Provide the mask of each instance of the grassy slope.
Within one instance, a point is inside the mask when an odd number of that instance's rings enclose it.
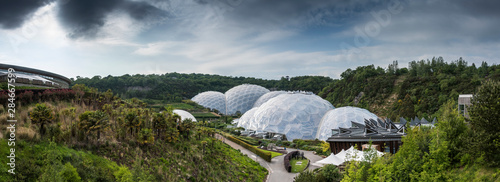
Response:
[[[91,180],[114,181],[113,171],[118,170],[118,165],[124,165],[131,170],[134,178],[141,177],[154,181],[263,181],[268,173],[266,169],[246,156],[219,141],[205,135],[197,135],[197,129],[189,139],[183,139],[174,143],[166,143],[162,141],[158,141],[153,145],[140,146],[134,142],[118,142],[111,140],[99,144],[80,142],[76,145],[72,144],[68,147],[60,144],[56,147],[60,154],[62,164],[69,162],[76,168],[83,181]],[[44,153],[48,146],[47,141],[39,142],[38,126],[30,123],[26,113],[34,107],[30,105],[24,105],[20,110],[16,118],[25,118],[17,124],[18,146],[16,146],[16,171],[19,175],[17,181],[35,181],[39,178],[46,166],[44,162]],[[76,107],[77,115],[84,112],[86,108],[67,102],[47,103],[58,113],[70,107]],[[70,118],[59,118],[62,135],[55,141],[63,141],[60,139],[67,136],[66,129],[71,122]],[[12,176],[6,173],[8,166],[0,164],[0,181],[16,181]],[[0,152],[1,156],[8,156],[8,148],[6,139],[0,139]],[[101,134],[105,141],[115,134],[108,131]],[[0,131],[5,135],[6,126],[0,124]],[[7,157],[1,157],[0,163],[7,164]],[[7,119],[4,111],[0,116],[0,120]]]
[[[118,165],[114,162],[90,153],[90,152],[79,151],[59,145],[51,147],[48,142],[32,143],[31,142],[17,141],[15,146],[16,164],[16,175],[12,175],[6,171],[11,168],[4,164],[9,160],[5,157],[0,157],[0,181],[37,181],[47,168],[49,166],[56,166],[59,164],[64,164],[68,162],[76,168],[79,175],[83,181],[114,181],[115,179],[112,173],[118,169]],[[8,156],[10,147],[7,144],[7,140],[3,139],[0,139],[0,156]],[[54,152],[57,157],[51,160],[46,158],[49,152]]]

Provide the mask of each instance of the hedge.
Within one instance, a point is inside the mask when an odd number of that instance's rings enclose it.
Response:
[[[242,146],[247,149],[256,154],[265,160],[269,162],[271,162],[272,156],[271,152],[264,152],[260,150],[259,150],[255,147],[244,142],[232,136],[220,133],[223,135],[227,138],[233,142],[234,142]]]

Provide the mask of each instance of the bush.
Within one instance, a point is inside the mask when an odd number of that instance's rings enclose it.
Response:
[[[64,166],[60,174],[64,181],[69,182],[77,182],[81,181],[81,178],[78,173],[76,169],[68,162],[64,165]]]

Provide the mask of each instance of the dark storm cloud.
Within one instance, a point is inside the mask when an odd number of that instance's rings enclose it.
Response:
[[[6,29],[12,29],[20,27],[24,22],[28,18],[39,8],[51,2],[51,0],[0,0],[0,27]]]
[[[159,18],[168,16],[168,13],[145,2],[141,1],[117,0],[70,0],[65,3],[59,3],[59,17],[69,33],[69,37],[76,39],[77,38],[94,38],[106,22],[106,16],[110,13],[116,11],[122,11],[127,13],[131,17],[136,20],[145,21],[149,18]]]

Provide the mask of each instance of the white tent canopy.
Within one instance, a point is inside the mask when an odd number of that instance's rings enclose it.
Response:
[[[337,166],[343,163],[344,161],[345,160],[338,157],[332,153],[331,155],[326,158],[316,162],[316,163],[321,164],[332,164]]]
[[[352,147],[347,150],[343,150],[335,155],[333,153],[325,159],[315,162],[320,165],[331,164],[338,166],[346,161],[364,161],[365,159],[364,157],[366,152],[355,149],[351,146]],[[378,158],[379,157],[383,155],[385,153],[376,150],[376,154]]]

